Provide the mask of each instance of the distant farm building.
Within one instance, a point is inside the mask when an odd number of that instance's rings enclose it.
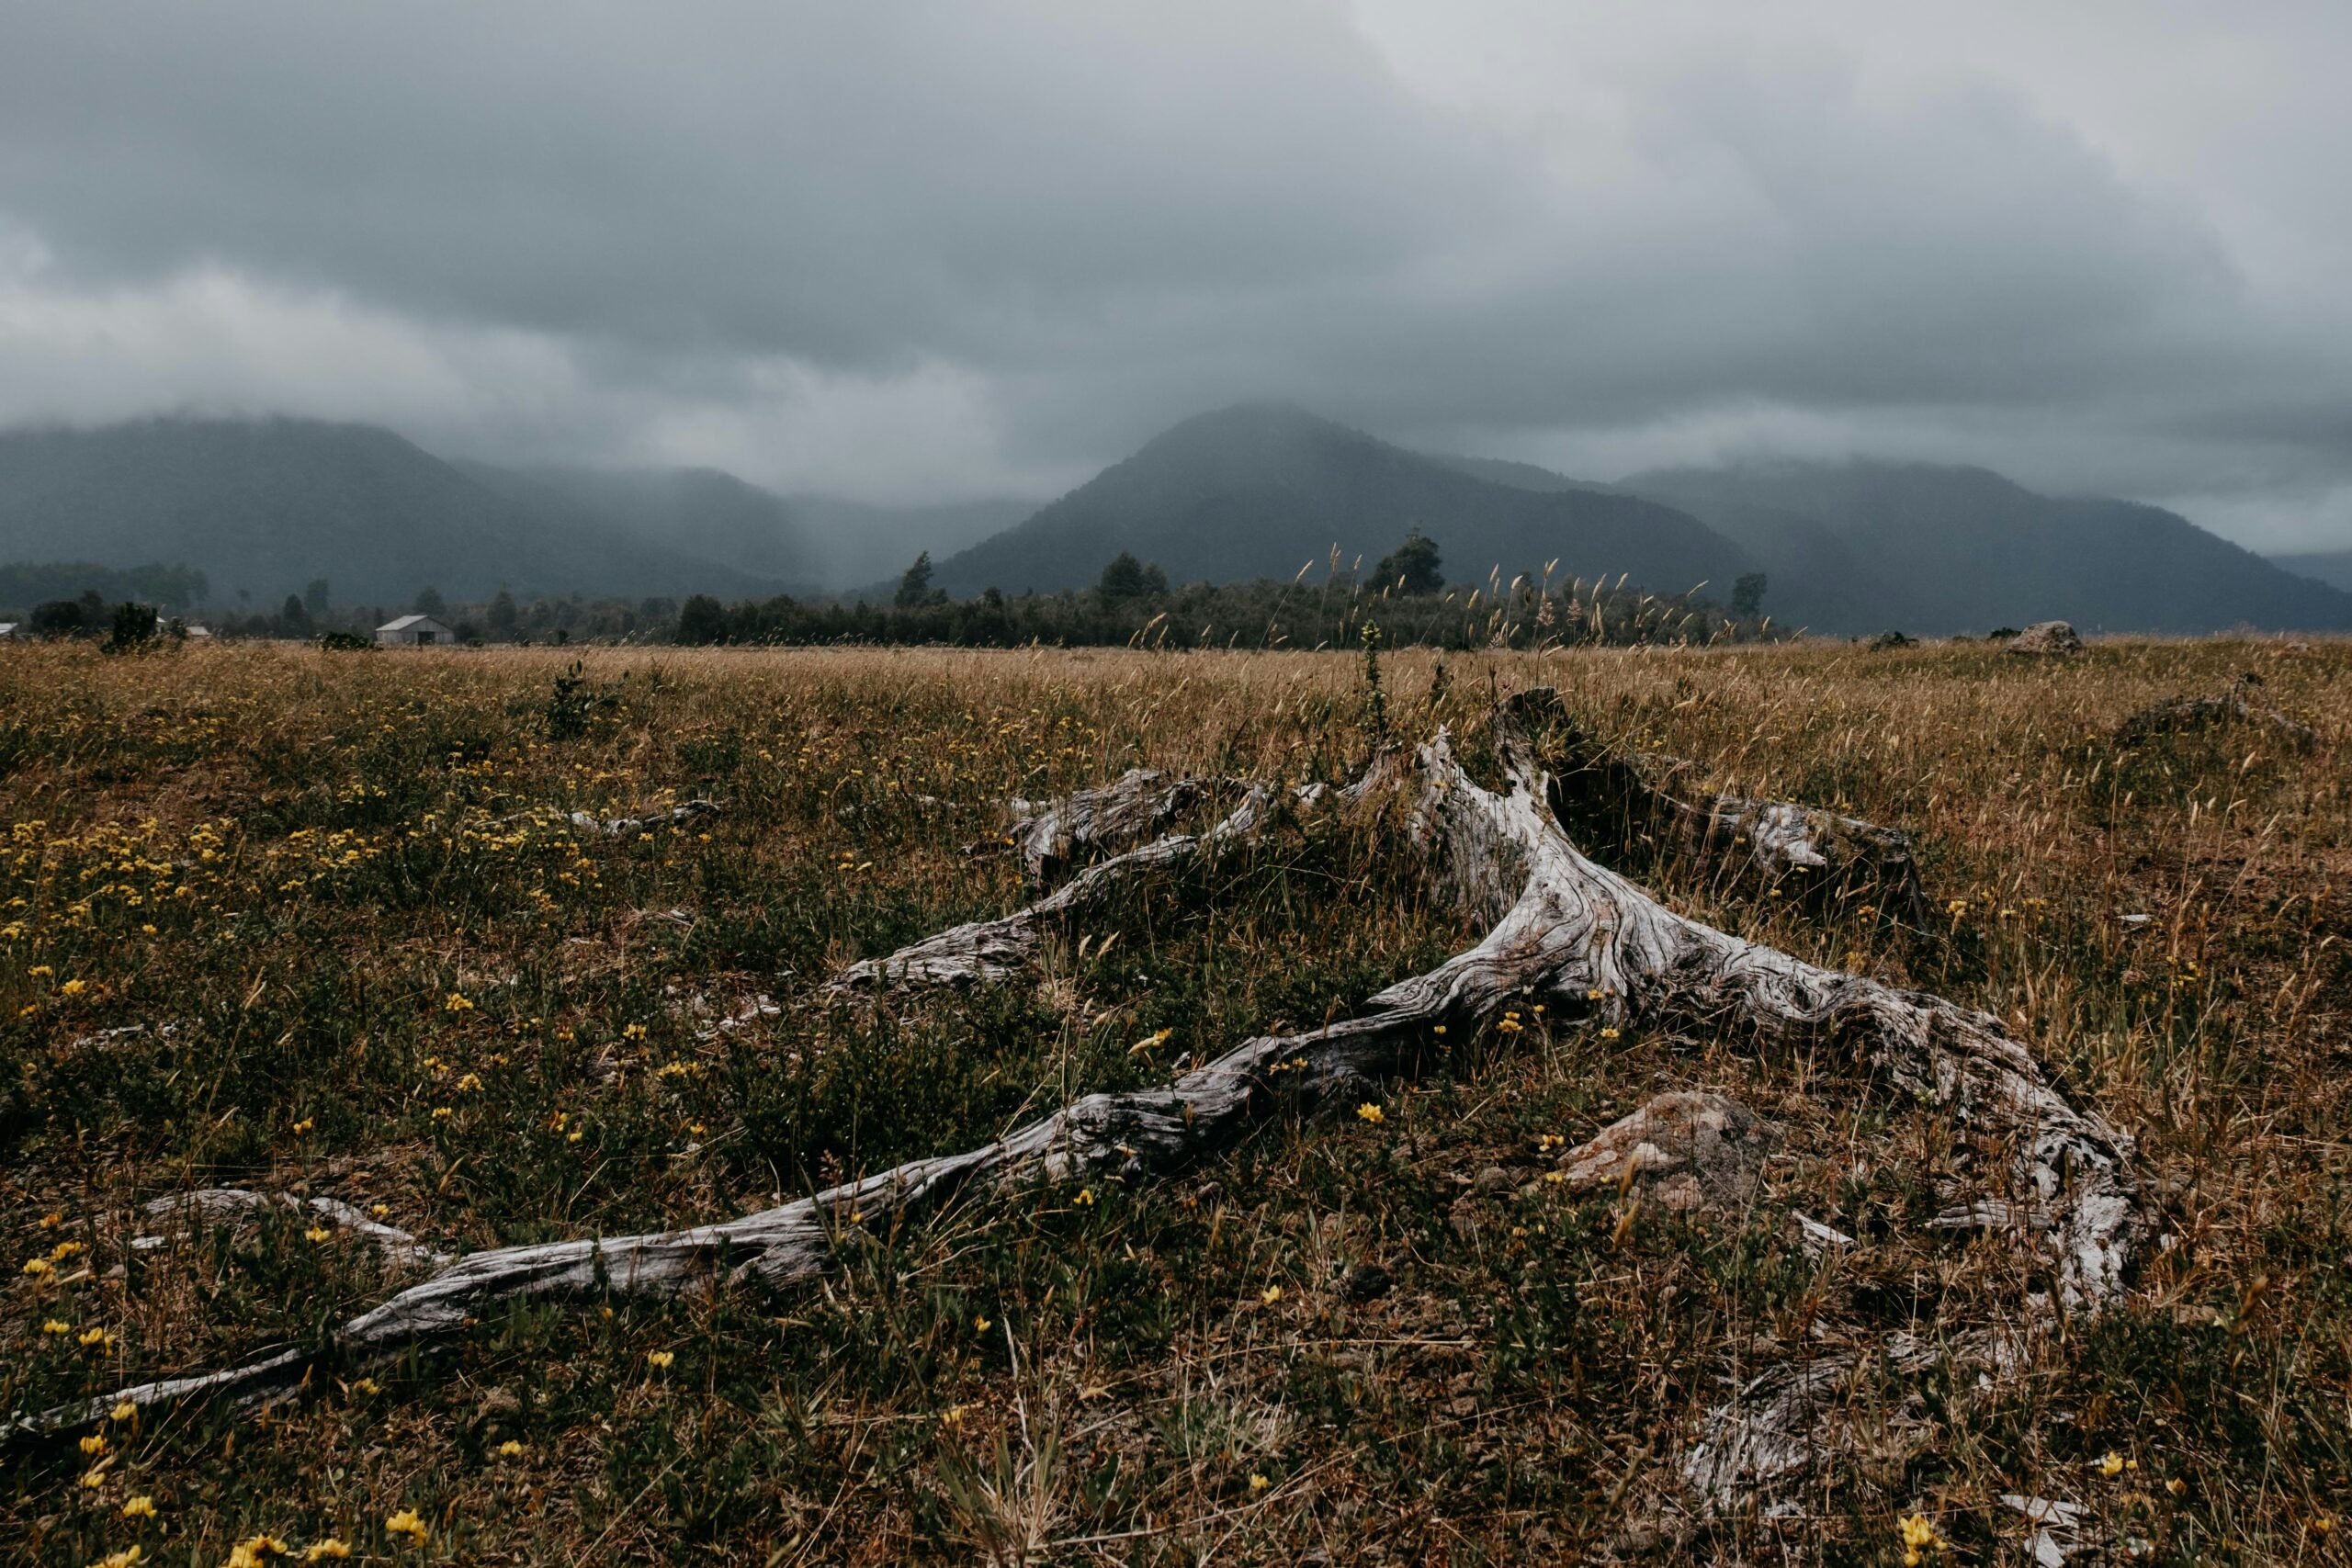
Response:
[[[455,632],[449,626],[428,615],[413,614],[396,618],[377,628],[376,640],[382,645],[424,645],[454,643],[457,639]]]

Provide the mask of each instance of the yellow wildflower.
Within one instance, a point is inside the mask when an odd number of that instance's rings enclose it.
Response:
[[[64,1321],[53,1318],[45,1321],[40,1331],[45,1335],[65,1335],[72,1332],[72,1325]]]
[[[1075,1206],[1091,1206],[1095,1201],[1093,1190],[1090,1187],[1080,1190],[1072,1200]]]
[[[408,1536],[414,1544],[422,1545],[429,1533],[424,1521],[413,1509],[402,1509],[388,1517],[383,1528],[390,1534]]]
[[[114,1405],[110,1413],[111,1419],[118,1423],[131,1421],[137,1415],[137,1406],[129,1400],[123,1400]]]
[[[306,1562],[315,1562],[322,1560],[341,1560],[349,1558],[351,1550],[348,1544],[338,1539],[330,1537],[314,1542],[304,1550],[303,1557]]]
[[[445,1010],[450,1012],[458,1012],[474,1010],[474,1004],[461,994],[452,992],[448,994],[445,1002]]]
[[[646,1359],[650,1365],[657,1369],[666,1369],[673,1365],[674,1359],[674,1353],[668,1350],[653,1350],[648,1352]]]
[[[153,1499],[151,1495],[137,1495],[126,1500],[119,1510],[122,1517],[136,1518],[151,1518],[155,1517],[157,1512]]]
[[[128,1548],[108,1554],[98,1560],[92,1568],[132,1568],[143,1560],[143,1548],[135,1544]]]
[[[314,1127],[316,1119],[305,1117],[293,1123],[290,1131],[296,1135],[308,1134]]]
[[[975,1317],[975,1327],[977,1332],[985,1333],[989,1331],[992,1325],[991,1320],[983,1315]]]
[[[1898,1526],[1905,1550],[1904,1561],[1907,1568],[1917,1568],[1926,1551],[1941,1551],[1948,1544],[1925,1515],[1912,1515],[1898,1519]]]
[[[2127,1462],[2120,1453],[2110,1450],[2096,1462],[2096,1467],[2103,1476],[2111,1478],[2120,1474],[2126,1468]]]
[[[1253,1494],[1263,1492],[1271,1486],[1270,1479],[1261,1472],[1252,1472],[1249,1479],[1249,1489]]]
[[[1281,1285],[1270,1285],[1261,1293],[1261,1300],[1267,1304],[1274,1304],[1282,1300],[1283,1292]]]
[[[59,987],[61,994],[69,997],[80,996],[88,987],[85,981],[77,978],[66,981]]]
[[[45,1277],[54,1272],[54,1266],[45,1258],[37,1257],[28,1260],[23,1266],[22,1271],[25,1275],[36,1278]]]
[[[1365,1101],[1358,1106],[1356,1113],[1360,1120],[1372,1124],[1380,1124],[1385,1121],[1385,1112],[1379,1104]]]
[[[332,1239],[334,1232],[326,1227],[314,1225],[305,1232],[306,1239],[313,1244],[322,1244]]]
[[[102,1454],[107,1447],[107,1439],[101,1434],[91,1434],[79,1439],[79,1450],[86,1455],[96,1455]]]
[[[500,1445],[496,1451],[500,1458],[514,1459],[523,1456],[526,1451],[525,1445],[514,1439],[509,1439]]]

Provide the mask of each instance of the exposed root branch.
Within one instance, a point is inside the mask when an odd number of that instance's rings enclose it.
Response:
[[[1634,757],[1604,746],[1578,726],[1559,726],[1566,761],[1552,784],[1554,808],[1571,831],[1600,834],[1614,844],[1646,842],[1684,856],[1702,870],[1732,866],[1775,886],[1796,878],[1808,889],[1849,897],[1871,892],[1889,914],[1916,922],[1924,919],[1927,906],[1921,877],[1906,834],[1852,817],[1784,801],[1756,800],[1697,789],[1694,765],[1671,757]]]

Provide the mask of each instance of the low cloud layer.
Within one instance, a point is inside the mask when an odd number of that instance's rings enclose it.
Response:
[[[2338,282],[2352,231],[2342,69],[2352,62],[2352,13],[2338,6],[2080,5],[1519,5],[606,6],[603,4],[27,7],[0,54],[0,421],[101,419],[184,408],[381,419],[443,451],[714,464],[770,484],[896,499],[1057,491],[1184,413],[1243,398],[1287,398],[1408,443],[1543,460],[1592,476],[1748,452],[1902,455],[1986,462],[2042,486],[2165,500],[2259,547],[2352,546],[2351,324]]]

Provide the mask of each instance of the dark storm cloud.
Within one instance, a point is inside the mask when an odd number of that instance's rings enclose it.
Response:
[[[164,5],[17,7],[0,50],[0,417],[97,416],[208,403],[383,418],[443,445],[723,462],[760,479],[900,493],[1061,484],[1177,416],[1239,397],[1289,397],[1402,439],[1551,458],[1604,471],[1727,449],[1903,450],[2009,464],[2040,482],[2207,499],[2249,535],[2312,541],[2352,515],[2342,311],[2315,282],[2340,254],[2343,215],[2306,171],[2343,126],[2321,79],[2343,30],[2327,12],[2281,13],[2240,52],[2252,63],[2178,110],[2132,88],[2211,54],[2209,36],[2151,43],[2129,10],[2069,34],[1995,5],[1962,33],[1819,4],[1663,9],[1600,22],[1492,0],[1493,10],[1283,6]],[[2284,128],[2273,142],[2246,129],[2267,104]]]

